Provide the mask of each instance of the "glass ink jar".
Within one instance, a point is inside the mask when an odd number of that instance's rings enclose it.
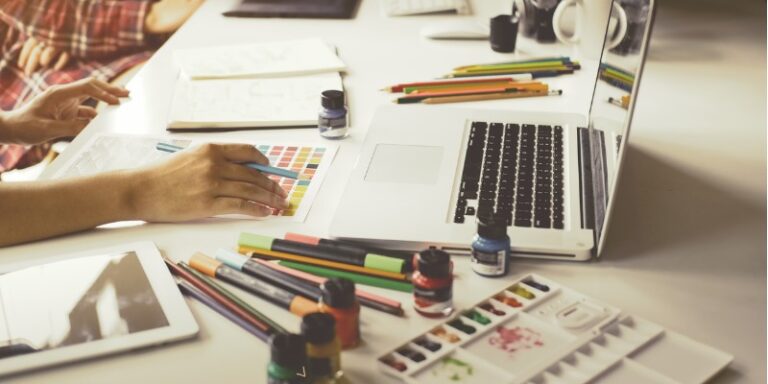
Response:
[[[478,226],[477,233],[473,239],[471,257],[471,266],[474,272],[482,276],[495,277],[503,276],[508,274],[510,253],[510,239],[507,234],[507,226],[505,221],[494,219],[493,215],[492,216],[478,217]]]
[[[431,248],[418,253],[414,259],[414,272],[412,278],[414,289],[414,309],[420,314],[427,317],[440,317],[449,315],[453,310],[452,291],[453,278],[452,273],[452,265],[449,253],[433,248]]]
[[[345,95],[343,91],[335,90],[326,90],[321,93],[321,107],[318,118],[318,127],[320,135],[325,138],[332,139],[341,139],[345,137],[348,131],[347,124],[347,109],[345,105]]]

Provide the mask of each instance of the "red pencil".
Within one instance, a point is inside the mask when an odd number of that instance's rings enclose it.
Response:
[[[239,306],[211,288],[206,284],[168,259],[164,257],[162,257],[171,272],[184,279],[209,296],[243,319],[265,332],[269,331],[269,327],[260,320],[250,314]]]

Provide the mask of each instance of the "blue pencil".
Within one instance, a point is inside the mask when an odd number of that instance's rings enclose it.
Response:
[[[196,299],[209,307],[218,313],[236,324],[266,343],[269,336],[259,329],[232,313],[219,303],[184,280],[179,280],[177,283],[180,289],[183,293]]]
[[[242,163],[246,166],[250,168],[255,169],[263,173],[271,174],[288,178],[294,179],[298,179],[299,175],[297,172],[286,170],[284,169],[256,163]],[[184,149],[183,147],[178,146],[171,144],[161,142],[156,145],[157,150],[166,152],[170,153],[174,153]]]

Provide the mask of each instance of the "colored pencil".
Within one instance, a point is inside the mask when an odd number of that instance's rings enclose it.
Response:
[[[623,95],[620,100],[612,97],[609,97],[608,102],[628,110],[628,108],[630,100],[630,96],[628,95]]]
[[[489,79],[478,79],[468,80],[448,81],[442,80],[422,82],[404,83],[383,88],[382,91],[395,92],[402,92],[404,88],[409,87],[429,86],[438,85],[446,85],[465,84],[489,82],[500,81],[508,81],[512,82],[517,81],[523,81],[530,80],[532,76],[525,74],[521,75],[517,75],[500,77]]]
[[[474,67],[489,66],[501,65],[520,64],[530,63],[545,62],[553,61],[560,62],[569,62],[571,61],[569,57],[562,56],[560,57],[547,57],[535,59],[524,60],[505,62],[492,63],[474,64],[456,67],[455,66],[454,70],[460,70]]]
[[[412,284],[408,282],[384,279],[352,272],[323,267],[285,260],[277,262],[283,266],[309,273],[329,278],[336,277],[345,278],[360,284],[395,290],[406,292],[412,292],[413,288]]]
[[[248,167],[259,171],[263,173],[275,175],[293,179],[298,179],[299,175],[297,172],[284,169],[256,163],[252,162],[247,162],[242,164]],[[174,153],[183,150],[184,148],[176,145],[165,143],[159,143],[155,146],[157,150],[170,153]]]
[[[232,301],[212,287],[205,281],[181,266],[176,264],[164,257],[163,260],[172,273],[182,278],[211,297],[234,313],[254,326],[265,332],[269,330],[269,326],[261,320],[247,311]]]
[[[479,77],[487,76],[508,75],[522,73],[530,73],[534,79],[539,78],[550,77],[554,77],[559,76],[565,74],[571,74],[575,71],[572,69],[557,69],[555,70],[531,71],[504,71],[499,73],[487,72],[459,73],[455,73],[449,74],[444,76],[444,78],[456,78]]]
[[[606,63],[601,63],[600,65],[600,69],[603,70],[610,70],[624,75],[629,77],[634,78],[634,73],[631,72],[613,65]]]
[[[356,295],[361,305],[374,309],[400,316],[404,313],[400,302],[356,288]],[[310,274],[294,269],[282,266],[278,264],[254,258],[250,259],[265,266],[281,274],[312,284],[316,287],[325,282],[327,278]]]
[[[245,311],[252,317],[258,319],[268,327],[267,331],[271,333],[278,332],[286,332],[285,328],[275,322],[260,312],[228,290],[211,279],[190,267],[189,265],[183,262],[179,262],[177,265],[194,276],[203,281],[214,290]]]
[[[558,62],[545,62],[541,63],[521,64],[498,65],[496,66],[476,67],[460,70],[455,70],[454,73],[488,72],[491,71],[516,70],[533,70],[531,71],[563,68],[567,68],[580,69],[580,65],[569,64]]]
[[[422,102],[427,99],[453,97],[471,96],[488,94],[511,93],[540,92],[546,92],[547,88],[546,83],[539,87],[529,87],[519,88],[515,87],[505,88],[492,88],[480,90],[437,92],[422,93],[401,97],[395,100],[394,101],[398,104],[409,104]]]
[[[199,272],[226,282],[244,290],[254,295],[290,311],[292,313],[302,317],[307,314],[318,311],[318,307],[317,298],[309,299],[303,296],[268,283],[230,267],[219,261],[206,256],[200,253],[196,253],[189,261],[189,265]]]
[[[442,86],[440,87],[421,89],[416,89],[411,92],[406,92],[406,96],[418,96],[433,93],[450,93],[462,91],[471,91],[476,90],[481,91],[489,89],[501,89],[505,90],[514,89],[520,90],[524,89],[535,90],[547,89],[547,84],[537,81],[533,81],[529,82],[507,83],[490,83],[486,86],[480,85],[453,87]]]
[[[550,66],[538,68],[510,68],[490,69],[486,70],[458,71],[453,72],[454,75],[461,75],[484,74],[501,75],[509,73],[534,73],[540,71],[568,70],[574,70],[575,68],[569,66],[561,65],[556,66]]]
[[[493,100],[518,98],[522,98],[544,96],[561,95],[563,90],[554,90],[549,92],[543,91],[508,92],[500,93],[495,93],[475,95],[440,97],[428,98],[422,101],[425,104],[437,104],[463,102]]]
[[[606,75],[620,79],[629,83],[633,83],[634,81],[634,76],[627,75],[620,72],[615,71],[611,69],[606,69],[601,72],[601,73],[605,75]]]
[[[607,76],[600,75],[600,79],[606,82],[611,85],[621,89],[628,92],[631,92],[632,90],[633,85],[621,80]]]
[[[185,294],[196,299],[224,317],[252,334],[264,342],[268,341],[269,335],[265,332],[239,317],[226,308],[226,307],[201,291],[185,280],[180,279],[176,282],[180,290]]]
[[[369,275],[384,278],[402,281],[410,280],[405,274],[381,271],[354,265],[328,261],[309,257],[281,252],[269,251],[261,249],[239,246],[238,252],[252,257],[256,257],[264,259],[272,259],[293,261],[330,268]]]

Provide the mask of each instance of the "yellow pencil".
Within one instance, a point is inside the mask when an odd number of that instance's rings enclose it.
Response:
[[[519,98],[544,96],[555,95],[561,95],[563,90],[553,90],[549,92],[543,91],[508,92],[460,96],[454,96],[436,97],[424,99],[421,103],[430,104],[437,104],[461,102],[493,100]]]

